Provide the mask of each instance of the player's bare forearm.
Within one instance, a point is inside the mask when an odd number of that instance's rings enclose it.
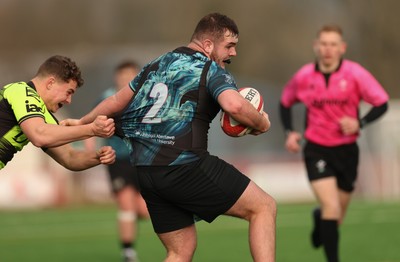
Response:
[[[262,128],[260,129],[254,129],[249,133],[253,135],[258,135],[266,132],[270,129],[271,125],[268,114],[262,111],[261,113],[264,119],[265,119],[264,123],[261,124]]]
[[[43,119],[39,117],[35,117],[26,120],[21,123],[21,127],[24,133],[32,144],[38,147],[55,147],[70,143],[78,140],[82,140],[93,136],[108,137],[112,136],[114,134],[115,128],[113,119],[108,119],[105,117],[99,117],[92,123],[86,125],[74,126],[64,126],[45,123]]]
[[[72,171],[80,171],[96,166],[100,164],[111,164],[115,162],[115,151],[109,146],[105,146],[96,151],[92,150],[77,150],[73,149],[70,145],[66,145],[54,148],[50,148],[45,152],[49,155],[56,161],[63,166],[68,169]]]
[[[245,100],[244,101],[243,106],[239,107],[237,111],[232,111],[232,113],[230,113],[231,117],[242,124],[260,132],[263,133],[268,131],[270,127],[270,122],[268,116],[269,115],[264,112],[259,112],[249,103]]]
[[[232,90],[227,90],[219,94],[218,101],[224,111],[230,115],[234,119],[240,123],[246,126],[258,131],[262,133],[267,131],[270,127],[270,123],[268,118],[268,114],[264,112],[258,112],[256,108],[249,102],[240,95],[238,91]]]

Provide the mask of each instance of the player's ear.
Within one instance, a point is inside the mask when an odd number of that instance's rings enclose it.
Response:
[[[317,55],[318,57],[318,43],[319,43],[318,39],[315,39],[313,42],[313,51],[316,57]]]
[[[343,56],[346,52],[347,48],[347,43],[343,41],[341,45],[341,53]]]
[[[205,51],[207,55],[210,55],[212,52],[214,47],[214,43],[209,39],[205,39],[203,42],[203,46]]]
[[[52,86],[53,86],[56,81],[54,77],[53,76],[49,76],[46,81],[46,89],[50,90]]]

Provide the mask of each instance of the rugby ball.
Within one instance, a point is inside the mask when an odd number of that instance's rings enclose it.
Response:
[[[240,123],[235,120],[228,114],[223,111],[221,111],[220,119],[221,127],[225,134],[234,137],[240,137],[245,135],[251,132],[252,128],[246,126]],[[263,99],[260,93],[255,88],[249,87],[244,87],[239,89],[239,93],[247,100],[256,108],[258,112],[262,112],[264,104]]]

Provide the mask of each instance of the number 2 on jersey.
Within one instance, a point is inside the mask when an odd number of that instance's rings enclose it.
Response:
[[[156,83],[158,84],[154,85],[149,95],[152,98],[156,99],[155,103],[153,105],[143,118],[141,123],[159,123],[161,122],[161,118],[156,116],[159,111],[165,102],[168,94],[168,87],[163,83]]]

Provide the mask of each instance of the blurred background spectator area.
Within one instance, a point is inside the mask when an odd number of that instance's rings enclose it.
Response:
[[[90,110],[100,92],[112,85],[113,68],[121,59],[132,58],[143,65],[163,53],[188,43],[195,24],[204,14],[215,11],[227,14],[237,22],[240,32],[238,55],[227,68],[235,76],[239,86],[252,86],[258,89],[264,97],[266,110],[270,116],[272,127],[268,133],[259,137],[230,138],[221,131],[217,118],[212,124],[209,143],[211,152],[231,161],[280,201],[311,201],[312,197],[306,178],[305,171],[299,155],[289,155],[283,149],[284,137],[278,116],[279,95],[284,84],[301,65],[314,59],[311,45],[318,28],[324,23],[337,23],[343,27],[345,38],[349,45],[346,57],[362,64],[380,81],[390,95],[389,111],[382,119],[363,130],[359,141],[361,152],[361,162],[356,196],[361,198],[384,199],[400,199],[399,156],[400,97],[398,65],[400,58],[400,33],[397,28],[400,23],[400,2],[395,0],[350,0],[330,1],[308,0],[283,0],[219,1],[205,0],[196,2],[180,0],[161,1],[103,0],[64,1],[60,0],[1,0],[0,5],[0,85],[31,79],[42,62],[51,55],[58,54],[69,56],[81,67],[86,84],[74,95],[72,105],[62,109],[58,118],[79,117]],[[39,149],[29,146],[0,172],[0,208],[50,206],[67,204],[73,202],[107,202],[111,199],[104,167],[97,167],[87,171],[75,173],[67,171],[50,159]],[[300,105],[294,116],[297,129],[302,130],[304,123],[304,110]]]

